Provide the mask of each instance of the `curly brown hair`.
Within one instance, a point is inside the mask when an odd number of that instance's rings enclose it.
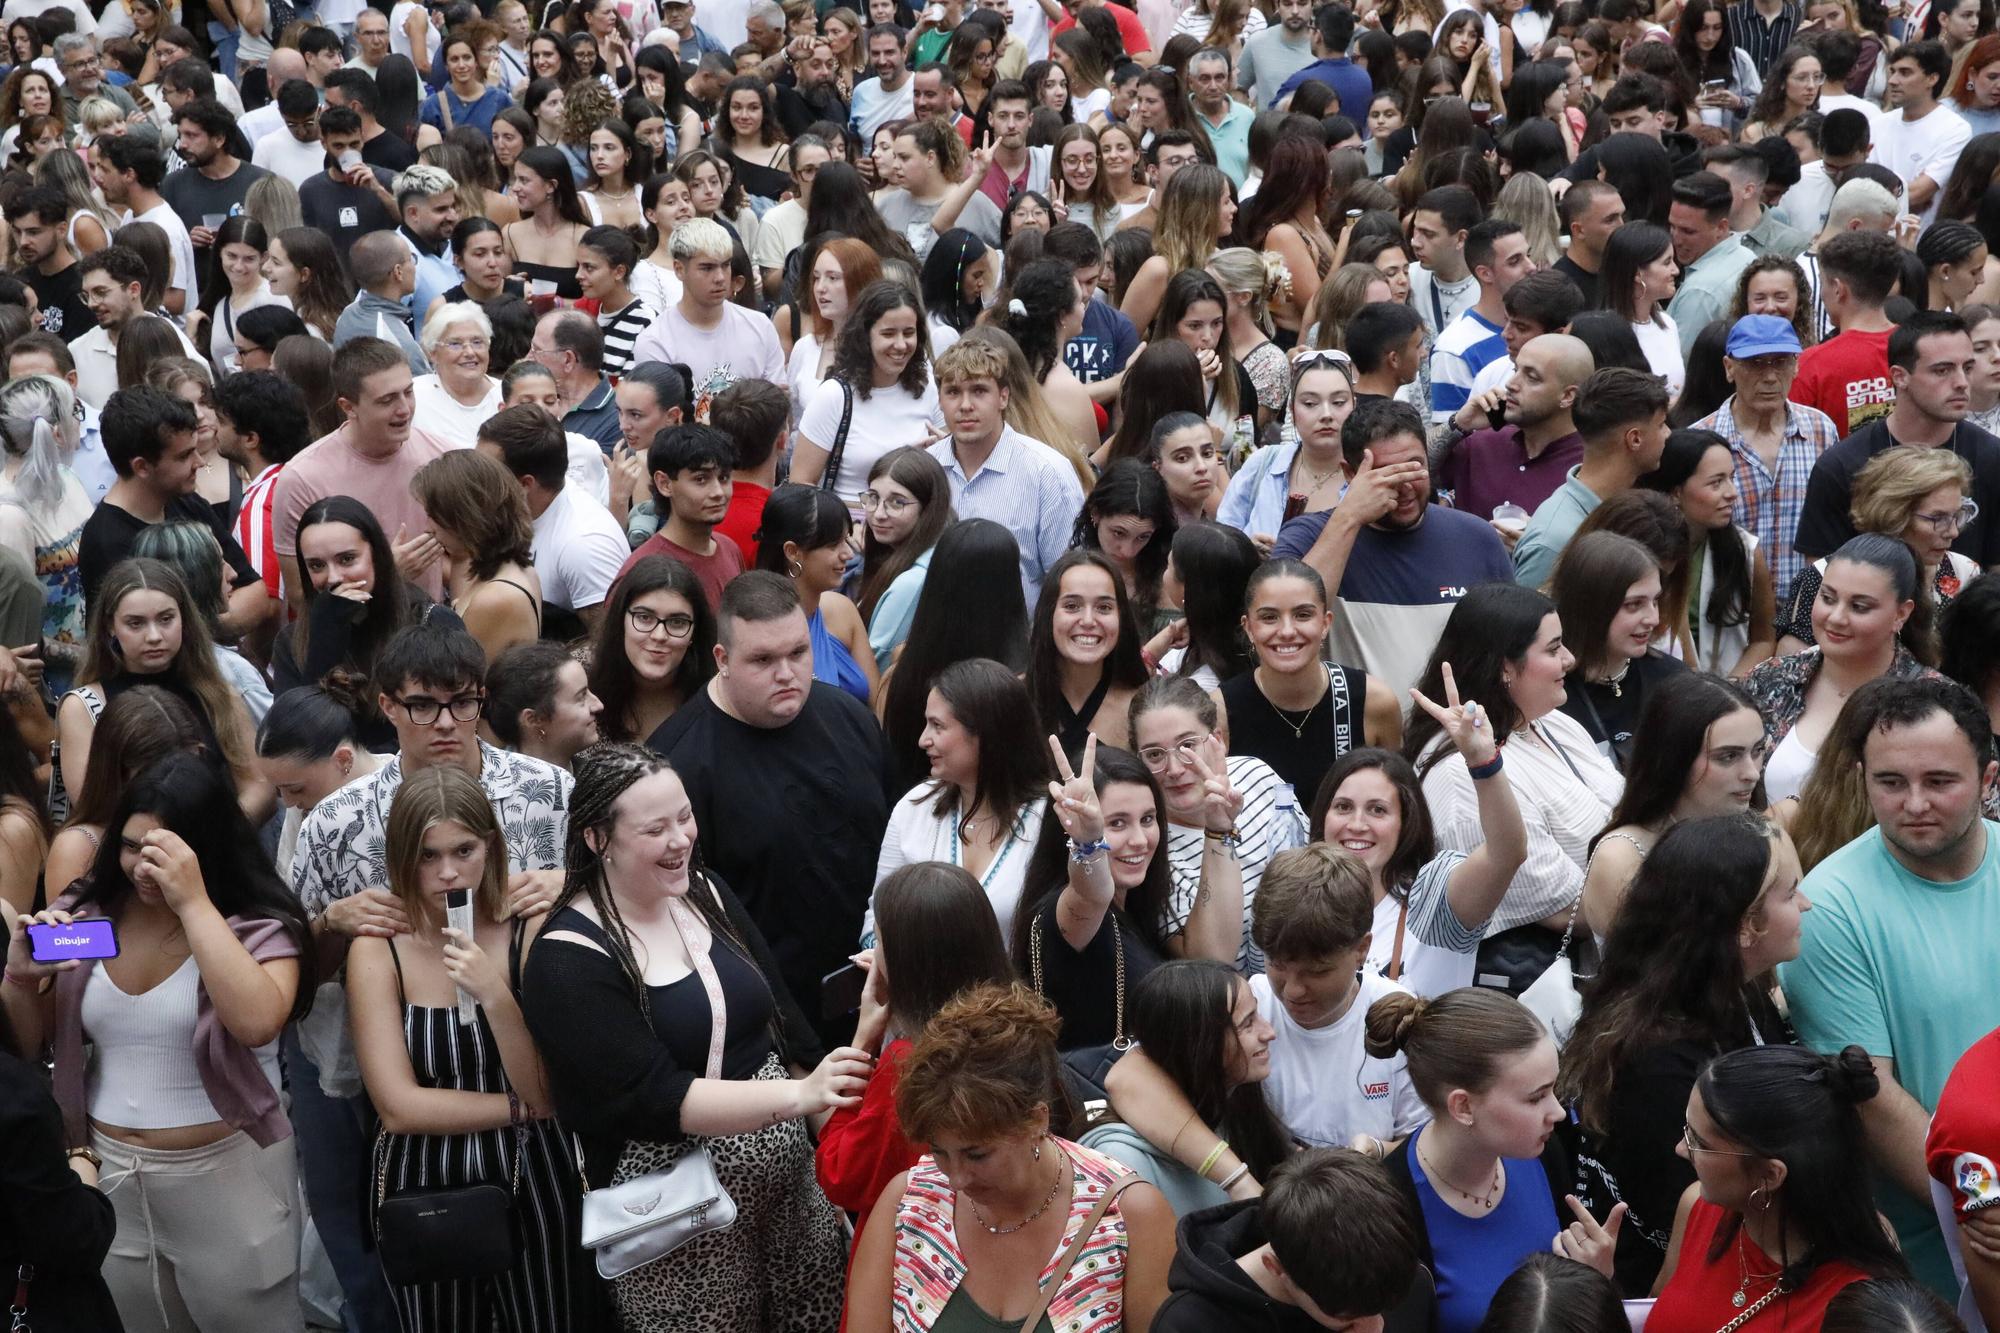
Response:
[[[1062,1022],[1054,1009],[1034,991],[1017,982],[1007,986],[990,983],[966,989],[940,1009],[918,1035],[903,1067],[896,1094],[896,1112],[906,1139],[919,1144],[943,1140],[976,1144],[1029,1132],[1042,1108],[1049,1111],[1053,1128],[1066,1125],[1069,1111],[1055,1042]]]

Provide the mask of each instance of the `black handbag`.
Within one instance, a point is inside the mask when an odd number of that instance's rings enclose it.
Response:
[[[518,1258],[513,1217],[526,1141],[526,1125],[516,1125],[512,1182],[506,1186],[491,1182],[445,1187],[419,1187],[388,1193],[387,1182],[388,1136],[378,1138],[375,1234],[377,1254],[388,1282],[400,1286],[502,1275],[515,1266]]]

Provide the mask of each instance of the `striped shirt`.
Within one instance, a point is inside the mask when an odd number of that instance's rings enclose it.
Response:
[[[1753,0],[1728,6],[1724,11],[1732,44],[1748,53],[1760,78],[1767,77],[1777,57],[1792,40],[1802,22],[1802,9],[1797,3],[1786,3],[1775,18],[1767,20],[1759,13]]]
[[[604,343],[601,371],[605,376],[620,377],[633,362],[634,345],[638,336],[658,317],[658,313],[645,301],[636,297],[630,303],[614,313],[599,312],[598,320]]]
[[[263,580],[271,597],[282,598],[282,565],[274,546],[275,530],[271,521],[276,481],[285,464],[269,465],[245,488],[234,524],[234,536]]]
[[[1243,879],[1243,929],[1237,967],[1250,975],[1266,970],[1265,956],[1251,938],[1251,920],[1256,890],[1266,866],[1275,854],[1304,844],[1309,840],[1304,817],[1294,791],[1263,760],[1239,754],[1225,761],[1231,785],[1244,799],[1236,824],[1241,840],[1236,852]],[[1167,833],[1171,883],[1161,931],[1162,938],[1184,932],[1199,895],[1206,837],[1202,828],[1171,824]]]
[[[1475,377],[1489,365],[1508,356],[1501,329],[1491,323],[1472,308],[1468,308],[1448,325],[1438,339],[1432,356],[1431,375],[1432,389],[1431,404],[1433,421],[1447,421],[1468,402]]]
[[[1830,316],[1824,307],[1819,255],[1812,249],[1808,249],[1794,258],[1807,280],[1807,294],[1810,310],[1810,323],[1815,343],[1822,342],[1834,335],[1834,327]]]
[[[1736,457],[1735,478],[1739,499],[1738,525],[1755,534],[1769,561],[1775,589],[1788,590],[1805,561],[1794,549],[1812,471],[1819,458],[1840,439],[1833,423],[1822,411],[1800,404],[1787,403],[1788,420],[1774,469],[1768,468],[1746,441],[1734,418],[1734,394],[1714,413],[1693,426],[1723,435]]]

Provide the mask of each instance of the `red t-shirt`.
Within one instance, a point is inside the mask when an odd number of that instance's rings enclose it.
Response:
[[[1128,57],[1152,50],[1151,40],[1135,12],[1121,4],[1108,2],[1105,6],[1116,22]],[[1076,19],[1073,12],[1055,25],[1049,34],[1052,38],[1076,26]]]
[[[1926,1141],[1926,1167],[1939,1188],[1935,1192],[1941,1216],[1948,1211],[1952,1220],[1963,1220],[1983,1210],[2000,1206],[2000,1095],[2000,1029],[1981,1038],[1959,1059],[1940,1093]],[[1943,1227],[1948,1238],[1956,1229],[1948,1223]]]
[[[1802,352],[1790,400],[1816,408],[1829,415],[1842,438],[1877,418],[1888,415],[1895,402],[1895,392],[1890,381],[1887,354],[1890,329],[1876,332],[1846,331]]]
[[[746,567],[754,567],[759,546],[754,537],[760,527],[763,510],[771,492],[770,488],[738,479],[733,482],[731,501],[726,515],[714,530],[716,535],[733,541],[740,550]]]
[[[1718,1260],[1709,1260],[1712,1241],[1728,1212],[1700,1198],[1694,1203],[1682,1240],[1677,1268],[1656,1302],[1647,1321],[1650,1329],[1695,1331],[1719,1329],[1772,1289],[1771,1281],[1749,1283],[1745,1307],[1733,1307],[1731,1298],[1739,1289],[1744,1264],[1753,1273],[1770,1273],[1780,1266],[1743,1236],[1741,1256],[1735,1243],[1729,1245]],[[1776,1298],[1753,1319],[1757,1333],[1818,1333],[1828,1303],[1843,1287],[1868,1278],[1867,1272],[1838,1261],[1819,1265],[1799,1290]]]
[[[650,555],[667,555],[682,562],[695,574],[707,598],[711,612],[718,606],[723,587],[746,567],[736,543],[718,530],[714,533],[715,551],[707,556],[699,556],[666,538],[663,532],[657,533],[635,549],[619,572],[620,579],[639,560]]]

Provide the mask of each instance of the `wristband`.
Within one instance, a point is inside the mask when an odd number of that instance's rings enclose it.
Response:
[[[1476,766],[1468,765],[1468,772],[1472,779],[1476,781],[1488,779],[1500,773],[1503,767],[1503,756],[1496,750],[1495,755],[1484,764]]]
[[[1232,1188],[1249,1173],[1249,1165],[1240,1163],[1238,1167],[1217,1184],[1225,1192]]]
[[[1228,1142],[1219,1140],[1217,1144],[1203,1160],[1198,1169],[1198,1173],[1202,1178],[1207,1179],[1210,1171],[1223,1154],[1229,1150]]]
[[[511,1087],[506,1090],[509,1108],[509,1127],[518,1127],[524,1123],[523,1107],[517,1093]]]
[[[1240,846],[1242,840],[1240,833],[1233,828],[1225,832],[1205,831],[1205,840],[1211,840],[1217,842],[1225,849],[1234,850]]]
[[[1077,864],[1085,863],[1101,853],[1108,853],[1108,840],[1100,837],[1097,841],[1081,842],[1071,839],[1069,843],[1071,860]]]

